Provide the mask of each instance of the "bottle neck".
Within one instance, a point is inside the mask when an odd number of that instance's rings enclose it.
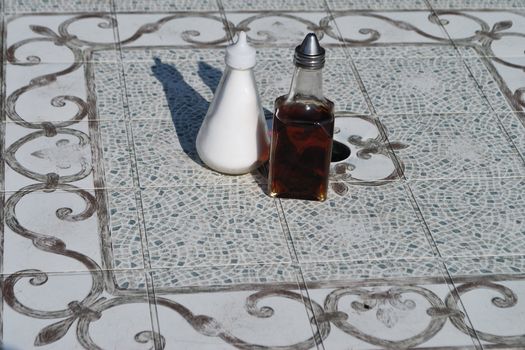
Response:
[[[322,81],[322,69],[307,69],[296,66],[287,100],[290,101],[300,99],[308,99],[323,100]]]

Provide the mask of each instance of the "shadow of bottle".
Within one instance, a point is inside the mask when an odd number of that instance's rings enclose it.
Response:
[[[186,82],[183,76],[175,66],[170,64],[164,63],[160,58],[154,57],[154,64],[151,68],[153,74],[163,86],[163,90],[170,112],[172,121],[181,147],[188,157],[199,164],[203,164],[198,156],[196,148],[196,141],[197,135],[207,112],[210,102],[206,99],[192,86]],[[214,92],[218,86],[222,73],[220,70],[204,62],[198,62],[198,75],[207,86]]]
[[[196,141],[197,135],[205,117],[211,101],[203,98],[201,94],[185,81],[183,76],[175,66],[165,63],[160,58],[154,57],[154,64],[151,68],[153,74],[159,81],[162,85],[165,96],[177,136],[182,149],[188,157],[200,165],[204,165],[198,155],[196,148]],[[222,71],[203,61],[199,61],[197,73],[204,84],[215,94],[222,75]],[[251,173],[255,181],[261,185],[261,189],[266,193],[266,186],[261,184],[267,176],[267,163],[259,169]],[[271,118],[272,114],[269,110],[264,109],[265,118]]]

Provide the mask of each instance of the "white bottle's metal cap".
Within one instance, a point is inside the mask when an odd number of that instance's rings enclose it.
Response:
[[[226,64],[232,68],[242,70],[249,69],[255,66],[256,62],[256,51],[253,47],[248,44],[245,31],[240,31],[236,43],[227,47],[226,52],[225,60]]]

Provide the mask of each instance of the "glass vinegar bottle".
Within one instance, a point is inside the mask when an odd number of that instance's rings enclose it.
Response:
[[[296,48],[295,59],[296,66],[289,93],[276,99],[274,115],[270,156],[269,185],[269,193],[273,197],[323,201],[327,198],[328,183],[334,125],[333,103],[323,96],[322,85],[322,68],[324,64],[324,50],[320,47],[315,34],[308,34],[301,45]]]

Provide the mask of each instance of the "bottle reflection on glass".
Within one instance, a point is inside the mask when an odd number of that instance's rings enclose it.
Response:
[[[296,66],[289,94],[277,98],[274,113],[270,159],[269,184],[269,194],[274,197],[324,201],[327,196],[328,182],[334,124],[333,103],[324,97],[322,91],[322,69],[324,65],[324,50],[319,44],[315,34],[309,33],[301,45],[296,48],[294,60]]]

